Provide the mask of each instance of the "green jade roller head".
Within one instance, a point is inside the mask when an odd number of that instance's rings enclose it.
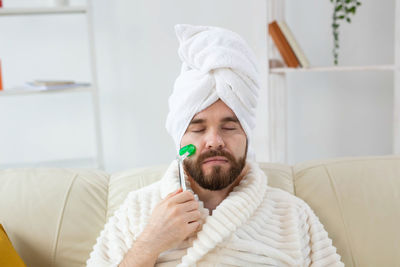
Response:
[[[184,174],[183,163],[184,159],[191,156],[195,154],[196,150],[196,147],[192,144],[190,144],[183,147],[179,150],[178,162],[179,168],[179,177],[180,185],[184,192],[186,189],[186,183]]]
[[[192,156],[196,151],[196,147],[192,144],[188,144],[190,145],[187,145],[183,147],[179,150],[179,157],[184,159],[184,158]]]

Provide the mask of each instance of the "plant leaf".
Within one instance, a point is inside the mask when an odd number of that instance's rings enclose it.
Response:
[[[356,8],[356,6],[352,6],[351,8],[346,8],[346,12],[348,13],[352,13],[355,14]]]
[[[338,41],[338,34],[334,34],[334,40],[337,41]]]

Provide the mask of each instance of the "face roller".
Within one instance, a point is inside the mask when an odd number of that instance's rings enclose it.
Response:
[[[180,185],[183,191],[187,190],[186,189],[186,185],[183,166],[183,161],[188,157],[192,156],[196,152],[196,148],[193,144],[189,144],[189,145],[182,147],[179,151],[179,155],[177,158],[179,169],[179,175]]]

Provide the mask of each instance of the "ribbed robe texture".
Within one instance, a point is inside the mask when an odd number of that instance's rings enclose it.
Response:
[[[156,266],[280,266],[344,266],[324,227],[308,205],[303,201],[295,196],[282,190],[268,186],[266,176],[256,163],[248,162],[249,170],[243,179],[210,215],[200,202],[200,209],[203,215],[204,223],[197,235],[187,239],[177,247],[162,253],[157,259]],[[170,193],[179,188],[179,182],[177,166],[175,160],[160,181],[136,191],[130,192],[124,202],[106,224],[97,241],[87,263],[89,267],[117,266],[145,227],[155,206]]]

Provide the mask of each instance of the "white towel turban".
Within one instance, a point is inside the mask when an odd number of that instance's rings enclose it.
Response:
[[[259,74],[256,58],[252,51],[243,39],[237,34],[231,31],[217,27],[185,25],[181,24],[174,27],[180,44],[178,53],[182,63],[181,72],[175,82],[173,92],[169,99],[169,112],[166,123],[167,130],[174,140],[177,149],[179,152],[181,140],[190,122],[196,113],[200,112],[220,99],[233,110],[246,134],[248,142],[248,158],[254,157],[251,147],[251,141],[252,131],[255,126],[255,110],[257,103],[258,91],[260,87]]]

